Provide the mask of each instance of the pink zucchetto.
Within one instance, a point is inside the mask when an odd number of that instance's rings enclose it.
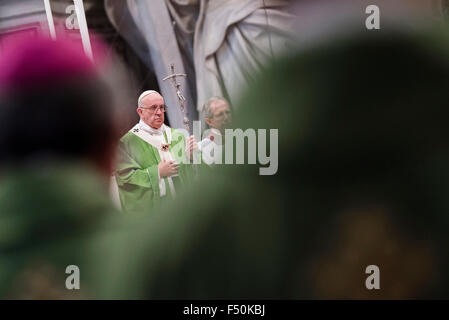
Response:
[[[81,45],[72,40],[64,39],[54,41],[50,39],[41,37],[31,37],[18,40],[9,44],[0,56],[0,91],[19,90],[27,90],[33,88],[57,84],[68,80],[95,76],[97,72],[96,68],[92,61],[86,56]]]

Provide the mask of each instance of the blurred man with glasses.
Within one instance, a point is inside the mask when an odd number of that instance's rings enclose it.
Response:
[[[213,159],[215,149],[223,144],[224,139],[225,129],[230,128],[232,119],[232,114],[228,102],[223,98],[215,96],[207,100],[204,106],[205,120],[206,123],[209,127],[209,131],[205,132],[205,137],[199,144],[199,150],[203,152],[204,155],[210,155]]]
[[[121,138],[119,146],[118,164],[116,170],[116,176],[122,208],[125,212],[133,212],[148,211],[163,197],[175,197],[181,186],[193,177],[193,170],[186,159],[191,158],[193,150],[199,149],[193,137],[187,138],[180,132],[164,124],[166,107],[162,96],[157,91],[149,90],[142,93],[139,97],[137,111],[141,120],[130,131]]]

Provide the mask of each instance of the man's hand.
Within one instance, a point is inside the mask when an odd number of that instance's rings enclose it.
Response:
[[[186,141],[186,147],[185,151],[188,157],[188,159],[191,159],[192,157],[193,151],[197,151],[198,149],[198,145],[194,136],[192,134]]]
[[[158,168],[161,179],[163,177],[171,176],[177,173],[178,172],[179,164],[177,164],[173,161],[167,161],[163,160],[159,163]]]

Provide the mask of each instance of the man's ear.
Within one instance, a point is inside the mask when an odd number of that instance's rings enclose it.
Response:
[[[140,117],[142,113],[142,110],[139,108],[137,108],[136,111],[137,112]]]
[[[212,122],[209,118],[205,118],[205,123],[206,121],[207,125],[211,126],[211,122]]]

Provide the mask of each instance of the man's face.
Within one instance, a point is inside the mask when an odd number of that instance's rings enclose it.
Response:
[[[230,109],[226,101],[221,100],[213,101],[210,107],[212,114],[212,118],[205,118],[206,123],[212,128],[214,128],[222,132],[230,126],[232,118]]]
[[[159,94],[153,93],[147,96],[142,100],[141,105],[137,110],[138,113],[142,121],[143,121],[148,125],[153,128],[158,129],[161,127],[164,122],[165,106],[163,97]]]

